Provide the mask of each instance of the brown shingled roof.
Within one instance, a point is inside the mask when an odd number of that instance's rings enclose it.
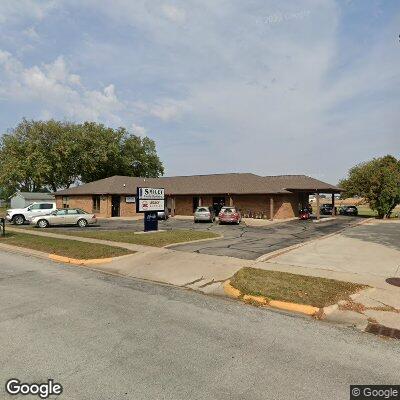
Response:
[[[253,194],[276,193],[289,193],[291,190],[330,191],[340,192],[340,189],[334,186],[303,175],[268,176],[264,177],[250,173],[228,173],[224,174],[198,175],[154,178],[131,177],[123,176],[114,176],[56,192],[55,195],[80,195],[103,194],[123,194],[121,195],[136,194],[136,187],[161,187],[165,188],[166,194],[184,195],[209,194]]]
[[[331,192],[340,192],[343,190],[338,187],[305,175],[280,175],[278,176],[266,176],[265,178],[267,181],[269,187],[280,187],[290,191],[303,190],[318,191],[322,192],[323,191],[328,193]]]

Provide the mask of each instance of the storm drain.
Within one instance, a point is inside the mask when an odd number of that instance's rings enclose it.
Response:
[[[386,281],[387,283],[395,286],[400,287],[400,278],[396,277],[392,278],[387,278]]]
[[[390,328],[380,324],[373,323],[369,323],[365,330],[365,332],[371,333],[376,335],[388,337],[396,339],[400,339],[400,330],[398,329]]]

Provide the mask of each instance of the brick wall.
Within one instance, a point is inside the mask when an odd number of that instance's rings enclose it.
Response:
[[[92,195],[75,195],[73,196],[67,196],[68,200],[67,205],[68,203],[69,208],[80,208],[89,213],[93,213],[93,202]],[[100,217],[111,217],[111,197],[105,195],[100,197],[100,212],[96,212],[95,214]],[[57,208],[63,208],[63,196],[56,196],[56,204]]]
[[[292,218],[298,216],[299,199],[297,194],[290,194],[285,195],[274,195],[274,218],[279,219]]]
[[[183,196],[174,196],[175,198],[175,214],[178,215],[192,215],[193,213],[193,196],[185,196],[181,195]]]
[[[122,195],[121,194],[120,209],[120,216],[128,217],[130,216],[134,216],[138,215],[136,212],[136,203],[127,203],[126,200],[126,196]]]
[[[257,213],[263,213],[270,219],[270,195],[261,195],[232,195],[233,205],[237,207],[243,214],[250,211]],[[298,208],[299,198],[297,194],[289,194],[285,195],[273,195],[274,203],[274,218],[279,219],[283,219],[298,216]],[[193,195],[179,195],[175,197],[175,215],[193,215]],[[70,208],[81,208],[86,211],[92,213],[92,195],[77,195],[68,197],[68,203]],[[100,211],[95,214],[100,217],[111,217],[111,196],[103,195],[100,201]],[[126,203],[124,195],[121,195],[120,210],[120,216],[137,216],[135,203]],[[222,195],[208,195],[200,196],[202,206],[212,206],[212,199]],[[56,196],[56,200],[57,208],[62,208],[62,196]],[[226,205],[229,205],[229,197],[225,195],[226,201]]]
[[[268,219],[270,216],[270,201],[271,195],[259,194],[261,195],[232,195],[233,205],[237,207],[243,213],[250,211],[254,213],[264,213]],[[290,218],[298,216],[298,203],[299,201],[297,193],[288,195],[272,195],[274,202],[274,218],[281,219]],[[193,211],[193,196],[189,195],[184,196],[175,196],[175,211],[176,215],[192,215]],[[217,194],[215,195],[208,195],[200,196],[202,206],[213,206],[212,198],[222,196]],[[225,204],[229,206],[229,196],[225,196]]]
[[[266,195],[232,195],[233,205],[239,209],[242,214],[248,213],[250,211],[254,213],[262,213],[267,214],[267,218],[269,218],[269,211],[270,207],[269,206],[270,196]]]

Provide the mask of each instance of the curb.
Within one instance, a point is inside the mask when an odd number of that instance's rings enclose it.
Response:
[[[319,316],[323,314],[325,308],[320,308],[308,305],[287,302],[274,300],[271,300],[263,296],[245,295],[235,288],[230,284],[230,280],[226,280],[223,285],[224,292],[230,297],[242,300],[249,303],[256,303],[261,306],[268,306],[286,311],[289,311],[299,313],[310,316]]]
[[[92,265],[103,263],[108,263],[120,258],[130,256],[136,253],[128,254],[116,257],[111,257],[99,259],[76,259],[72,258],[44,252],[41,251],[19,246],[2,243],[0,243],[0,249],[3,248],[6,250],[13,251],[26,255],[34,256],[40,258],[45,259],[49,259],[56,262],[60,262],[70,264],[87,266]]]
[[[265,254],[259,257],[255,261],[255,263],[267,261],[270,259],[274,258],[286,253],[317,241],[325,239],[339,234],[345,230],[368,222],[371,218],[366,218],[361,221],[344,228],[343,228],[336,232],[317,238],[313,239],[297,244]]]
[[[93,265],[103,263],[108,263],[119,257],[110,258],[96,259],[76,259],[68,257],[58,255],[54,254],[48,254],[48,258],[52,260],[53,261],[72,264],[77,265]]]

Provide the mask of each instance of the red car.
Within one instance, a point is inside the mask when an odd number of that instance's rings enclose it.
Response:
[[[299,219],[302,220],[306,220],[310,219],[311,216],[309,210],[307,209],[302,209],[304,210],[300,210],[299,215]]]
[[[229,207],[225,206],[224,208],[223,206],[218,216],[220,224],[225,223],[231,223],[240,224],[241,220],[241,215],[239,211],[234,207]]]

